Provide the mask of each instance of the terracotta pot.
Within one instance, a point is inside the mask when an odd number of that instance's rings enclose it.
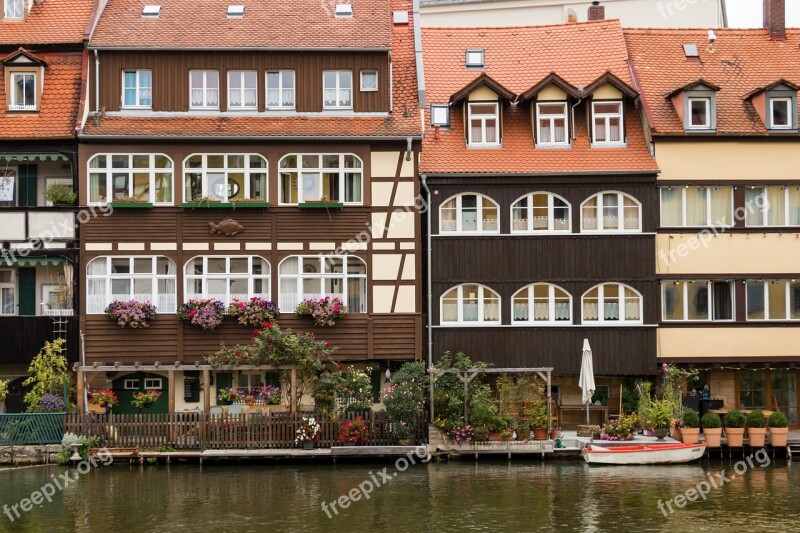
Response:
[[[550,433],[550,440],[556,440],[558,437],[558,431],[556,430],[552,430]]]
[[[249,399],[245,401],[245,403],[247,406],[251,406],[255,405],[255,400],[254,400]]]
[[[703,432],[707,446],[711,448],[717,448],[721,447],[721,438],[722,428],[704,428]]]
[[[675,440],[680,442],[684,441],[682,439],[682,430],[683,429],[674,427],[670,429],[670,437]]]
[[[547,429],[545,428],[534,428],[533,430],[534,436],[534,440],[547,440],[548,434]]]
[[[769,430],[771,443],[773,447],[786,447],[787,445],[788,434],[789,428],[770,428]]]
[[[498,441],[502,440],[501,437],[501,431],[490,431],[488,435],[488,440],[491,441]]]
[[[744,438],[745,428],[726,428],[725,430],[727,439],[727,443],[729,447],[742,447]]]
[[[747,433],[750,447],[762,447],[765,445],[766,433],[766,428],[747,428]]]
[[[699,438],[700,428],[689,428],[685,427],[681,428],[681,432],[682,442],[687,443],[695,443],[699,442]]]

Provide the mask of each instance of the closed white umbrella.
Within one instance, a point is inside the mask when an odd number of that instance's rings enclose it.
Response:
[[[586,423],[589,424],[589,404],[595,392],[595,384],[593,366],[592,351],[588,339],[584,339],[580,374],[579,381],[579,386],[582,391],[582,401],[586,406]]]

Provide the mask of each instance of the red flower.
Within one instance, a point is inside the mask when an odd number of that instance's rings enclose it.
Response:
[[[325,343],[325,347],[329,347],[331,346],[330,342],[326,341]]]
[[[188,313],[189,318],[190,317],[191,318],[195,316],[196,315],[196,311],[192,310]]]
[[[246,306],[243,302],[239,302],[238,304],[238,308],[240,309],[244,309]]]
[[[266,322],[263,324],[263,328],[266,329],[271,329],[274,325],[274,324],[270,322]]]
[[[261,333],[260,330],[256,329],[255,328],[252,332],[252,333],[254,336],[258,336]]]
[[[341,364],[338,365],[338,370],[342,371],[343,369],[344,371],[344,366]]]

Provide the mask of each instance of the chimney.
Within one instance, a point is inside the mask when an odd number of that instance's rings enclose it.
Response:
[[[605,19],[605,7],[600,5],[600,0],[594,0],[588,10],[588,21],[597,21]]]
[[[763,12],[764,28],[768,30],[771,38],[779,40],[785,40],[786,33],[785,10],[785,0],[763,0]]]

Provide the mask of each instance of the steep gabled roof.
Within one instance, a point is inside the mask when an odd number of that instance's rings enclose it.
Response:
[[[7,65],[13,64],[21,57],[27,58],[28,61],[23,61],[22,64],[34,64],[42,66],[48,66],[46,61],[42,58],[21,47],[19,49],[1,58],[0,59],[0,64]]]
[[[468,97],[470,93],[479,87],[484,86],[491,90],[503,98],[509,101],[513,101],[516,95],[491,78],[486,73],[482,73],[472,81],[452,94],[450,98],[450,103],[456,103]]]
[[[531,88],[519,95],[518,101],[523,102],[531,99],[549,85],[554,85],[575,98],[579,98],[581,94],[580,90],[567,82],[553,71],[546,77],[537,83]]]
[[[702,78],[700,78],[677,88],[665,95],[665,97],[670,98],[680,93],[694,88],[702,85],[710,89],[715,92],[719,91],[722,88],[709,82]]]
[[[796,91],[800,90],[800,86],[797,85],[788,81],[782,78],[774,82],[763,87],[759,87],[754,90],[743,97],[743,99],[748,100],[761,93],[769,91],[777,87],[781,86],[785,86],[792,90]]]
[[[583,89],[583,94],[591,94],[606,83],[611,85],[627,96],[632,98],[638,95],[637,91],[628,83],[616,76],[611,71],[607,71],[593,82]]]
[[[88,36],[89,24],[95,0],[41,0],[33,3],[30,13],[24,21],[6,21],[0,18],[0,45],[21,45],[25,46],[51,44],[81,44]]]

